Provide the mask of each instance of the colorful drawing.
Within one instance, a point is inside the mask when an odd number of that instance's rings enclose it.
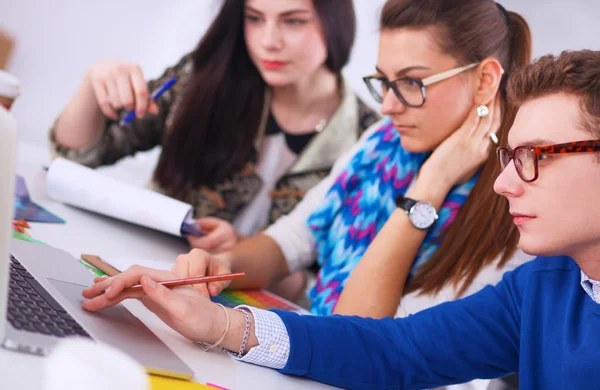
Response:
[[[32,222],[63,223],[65,223],[65,221],[47,210],[31,201],[23,176],[16,176],[16,183],[14,203],[14,219],[19,220],[24,220]]]
[[[306,310],[286,300],[264,290],[233,290],[231,291],[224,291],[216,297],[211,298],[212,302],[220,303],[227,307],[234,307],[240,305],[247,305],[267,310],[272,309],[277,309],[297,312],[300,313],[307,313]]]

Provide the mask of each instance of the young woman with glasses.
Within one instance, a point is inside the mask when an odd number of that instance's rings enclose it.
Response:
[[[354,145],[364,131],[380,117],[362,102],[343,78],[341,71],[349,59],[355,35],[355,15],[351,0],[251,0],[239,1],[227,0],[195,50],[158,78],[147,83],[138,65],[118,60],[100,61],[88,69],[79,89],[61,114],[51,130],[51,142],[53,153],[92,167],[114,163],[123,157],[161,145],[162,151],[149,188],[192,204],[206,237],[190,238],[191,246],[215,252],[227,250],[243,235],[252,235],[292,209],[303,197],[305,192],[327,175],[336,159]],[[150,93],[172,77],[177,79],[175,86],[154,103],[148,99]],[[134,109],[138,118],[127,124],[119,123],[125,111]]]
[[[506,212],[506,200],[494,194],[491,185],[498,172],[494,152],[495,145],[505,138],[517,112],[506,99],[506,79],[516,67],[527,64],[530,60],[531,38],[526,22],[518,15],[491,1],[470,1],[466,0],[413,2],[388,0],[382,12],[379,55],[375,74],[364,78],[373,96],[382,103],[382,110],[397,131],[402,149],[421,156],[423,162],[411,171],[410,184],[392,188],[389,198],[395,198],[395,209],[392,200],[371,203],[386,211],[372,222],[379,232],[367,249],[357,240],[320,246],[319,251],[323,264],[314,296],[321,299],[326,312],[379,318],[389,316],[404,317],[442,302],[469,295],[489,284],[497,284],[503,273],[532,258],[517,249],[518,232]],[[356,232],[365,231],[364,222],[354,220],[348,226]],[[357,253],[340,262],[336,253]],[[374,208],[367,201],[362,209]],[[343,278],[336,277],[341,272],[345,274]]]

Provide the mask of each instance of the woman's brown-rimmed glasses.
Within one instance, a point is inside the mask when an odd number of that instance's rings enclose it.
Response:
[[[554,154],[600,152],[600,140],[588,140],[541,146],[520,146],[512,150],[508,147],[497,147],[497,155],[501,172],[509,165],[513,159],[515,168],[520,178],[526,182],[533,182],[539,177],[538,166],[538,161],[540,156]]]
[[[425,87],[439,82],[455,76],[475,67],[480,63],[472,63],[467,65],[445,71],[431,76],[424,79],[419,79],[408,77],[404,77],[391,81],[384,77],[374,75],[363,77],[363,80],[374,99],[379,103],[382,103],[385,96],[391,88],[395,95],[405,106],[417,108],[423,106],[426,100],[426,94]]]

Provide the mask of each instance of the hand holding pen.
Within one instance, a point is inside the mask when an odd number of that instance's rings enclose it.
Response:
[[[94,285],[82,291],[83,297],[87,298],[81,306],[86,310],[94,312],[116,305],[126,299],[139,299],[146,308],[151,311],[166,324],[185,337],[196,342],[200,341],[212,344],[218,343],[231,351],[240,351],[242,339],[247,340],[246,351],[258,345],[258,341],[252,330],[253,316],[248,317],[250,329],[249,334],[244,335],[247,314],[229,309],[211,302],[207,294],[203,294],[197,289],[185,284],[199,282],[195,280],[172,280],[182,278],[177,273],[146,268],[137,265],[112,278],[97,278]],[[243,274],[232,274],[228,275],[217,275],[202,279],[203,284],[218,277],[231,279],[243,277]]]
[[[169,288],[174,288],[186,286],[198,292],[205,297],[216,296],[217,294],[210,294],[207,285],[227,285],[233,280],[245,278],[245,273],[223,273],[216,275],[208,275],[190,277],[190,275],[183,275],[174,271],[169,271],[157,270],[137,265],[131,267],[125,271],[111,277],[99,277],[94,279],[94,284],[82,291],[82,296],[90,300],[82,305],[86,310],[95,311],[114,305],[126,299],[143,297],[145,293],[140,283],[141,277],[146,276],[151,277],[156,283]]]
[[[151,102],[150,104],[156,107],[156,102],[158,98],[159,98],[166,92],[176,84],[177,80],[174,76],[168,80],[156,90],[153,93],[151,97]],[[127,113],[120,122],[121,126],[127,124],[134,120],[136,117],[140,118],[137,111],[132,110]]]
[[[87,76],[90,83],[99,108],[105,116],[115,120],[119,119],[118,111],[124,109],[135,113],[128,113],[122,121],[126,123],[136,118],[142,118],[147,114],[158,114],[158,107],[155,101],[165,92],[175,84],[176,80],[170,79],[150,95],[147,83],[141,70],[138,65],[118,60],[106,60],[94,64],[88,69]]]

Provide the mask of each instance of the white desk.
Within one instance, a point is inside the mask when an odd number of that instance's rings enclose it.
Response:
[[[63,249],[77,257],[83,253],[91,253],[103,256],[121,256],[175,259],[178,254],[187,252],[186,243],[177,238],[60,204],[48,198],[45,192],[43,165],[48,163],[48,152],[44,147],[20,142],[17,173],[24,176],[33,201],[45,207],[67,221],[65,225],[33,223],[31,231],[33,237],[55,247]],[[169,328],[137,301],[130,301],[125,304],[129,310],[137,316],[183,360],[195,371],[194,380],[201,383],[212,383],[232,389],[284,389],[313,388],[317,389],[330,387],[315,382],[283,375],[273,370],[238,362],[221,352],[205,352]],[[38,389],[42,387],[42,370],[43,358],[10,351],[0,348],[0,389]],[[79,266],[75,261],[74,266]]]

